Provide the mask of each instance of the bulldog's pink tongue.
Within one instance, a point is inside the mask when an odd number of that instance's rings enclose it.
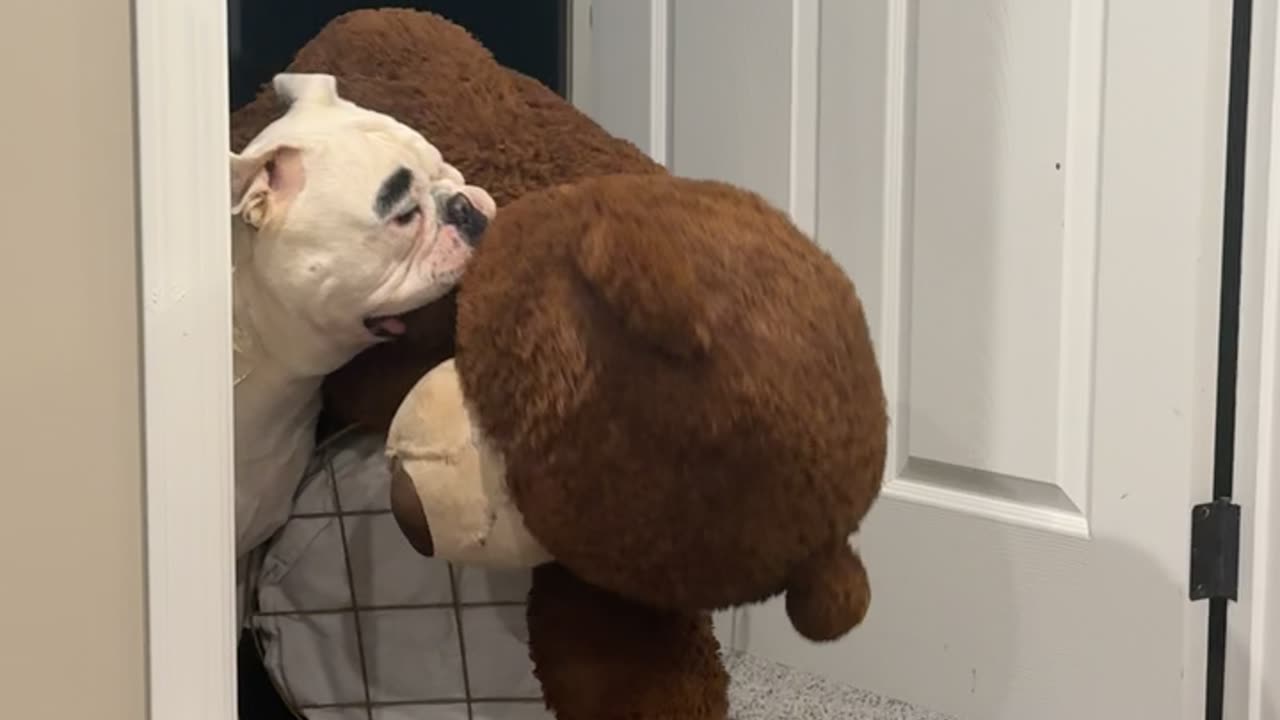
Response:
[[[371,318],[365,321],[366,327],[375,335],[381,337],[397,337],[402,335],[406,332],[407,328],[403,320],[398,317],[392,316],[384,316],[386,317]]]

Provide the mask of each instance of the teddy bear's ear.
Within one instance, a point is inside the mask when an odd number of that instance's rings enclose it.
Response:
[[[583,278],[592,288],[596,297],[604,301],[626,329],[637,337],[668,354],[685,360],[703,356],[711,346],[712,323],[706,305],[711,294],[699,281],[689,247],[674,233],[657,230],[640,240],[619,231],[611,224],[602,223],[592,228],[582,239],[581,249],[575,259]]]
[[[787,588],[785,602],[787,613],[795,629],[803,636],[815,642],[836,640],[861,623],[869,607],[870,589],[866,570],[860,558],[843,539],[820,551],[799,566],[792,576]]]

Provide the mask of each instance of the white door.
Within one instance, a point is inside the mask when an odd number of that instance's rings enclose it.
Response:
[[[867,304],[891,400],[894,435],[885,492],[860,537],[872,579],[873,605],[865,624],[840,642],[819,646],[800,639],[776,604],[738,612],[731,633],[737,648],[970,720],[1166,719],[1203,717],[1207,609],[1188,600],[1189,519],[1192,505],[1210,500],[1230,2],[1198,0],[593,0],[590,67],[578,102],[609,128],[648,148],[680,175],[722,178],[758,190],[785,209],[846,266]]]

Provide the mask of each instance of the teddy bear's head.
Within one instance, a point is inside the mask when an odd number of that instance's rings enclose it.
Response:
[[[847,275],[781,213],[756,195],[724,184],[658,175],[619,175],[591,179],[525,195],[500,211],[464,278],[458,299],[457,358],[431,372],[409,393],[391,427],[389,446],[396,472],[394,507],[407,536],[424,552],[460,560],[501,565],[533,565],[553,559],[586,582],[657,608],[707,610],[751,603],[785,592],[789,616],[800,633],[815,640],[838,637],[862,619],[870,595],[864,568],[847,543],[877,494],[884,465],[887,421],[880,377],[861,306]]]

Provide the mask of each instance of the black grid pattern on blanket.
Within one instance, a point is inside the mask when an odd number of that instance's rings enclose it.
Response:
[[[388,506],[388,477],[380,439],[347,433],[320,447],[297,497],[290,521],[261,554],[251,618],[263,662],[281,697],[301,719],[316,720],[538,720],[548,719],[528,655],[525,615],[528,572],[502,573],[452,565],[418,555],[401,535]]]

